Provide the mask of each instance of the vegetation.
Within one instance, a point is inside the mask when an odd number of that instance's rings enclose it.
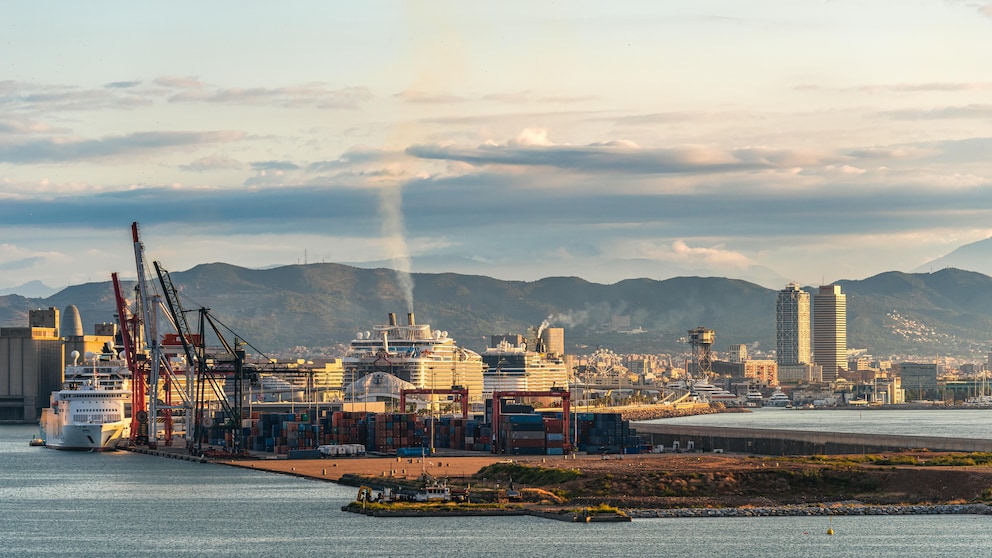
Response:
[[[779,461],[800,462],[827,464],[836,467],[850,467],[861,464],[896,466],[965,466],[988,465],[992,464],[992,453],[986,452],[973,452],[971,453],[957,453],[942,455],[936,455],[928,459],[922,459],[915,455],[909,454],[877,455],[872,454],[859,456],[854,455],[834,456],[815,455],[807,457],[799,457],[775,458]]]
[[[579,478],[583,474],[577,469],[548,468],[528,466],[511,463],[497,463],[483,468],[473,476],[477,479],[499,479],[508,480],[512,479],[514,483],[545,487],[565,483]]]

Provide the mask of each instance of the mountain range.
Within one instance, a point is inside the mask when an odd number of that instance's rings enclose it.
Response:
[[[937,269],[952,268],[970,270],[987,275],[992,275],[992,237],[964,245],[941,257],[926,263],[913,270],[914,272],[927,273]]]
[[[330,263],[283,266],[260,271],[214,262],[170,275],[186,311],[204,308],[254,348],[266,353],[296,349],[299,353],[338,356],[355,334],[387,322],[388,313],[395,312],[402,323],[412,309],[416,321],[446,331],[463,346],[482,351],[491,335],[509,333],[531,336],[542,323],[565,329],[566,351],[581,355],[602,346],[623,353],[681,354],[687,351],[686,331],[701,326],[716,331],[715,351],[727,350],[731,344],[746,344],[755,355],[775,348],[775,291],[743,280],[709,277],[679,277],[665,280],[629,279],[605,286],[574,277],[551,277],[529,282],[499,280],[477,275],[411,273],[413,302],[405,300],[403,274],[385,268],[365,269]],[[837,282],[847,296],[848,345],[882,358],[897,355],[930,359],[938,355],[984,360],[992,339],[992,278],[979,273],[948,268],[932,273],[888,272],[862,280]],[[94,323],[114,321],[114,297],[110,281],[71,286],[45,298],[27,298],[17,295],[0,296],[0,326],[24,327],[31,308],[78,306],[87,334]],[[124,283],[126,296],[133,298],[134,281]]]

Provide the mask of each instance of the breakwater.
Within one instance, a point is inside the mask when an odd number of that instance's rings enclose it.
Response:
[[[727,508],[683,508],[661,509],[628,509],[622,510],[629,516],[636,519],[650,518],[757,517],[833,516],[941,515],[946,514],[992,515],[992,507],[985,504],[904,505],[846,505],[751,507]]]
[[[813,455],[864,454],[890,451],[917,450],[965,452],[992,452],[992,440],[980,439],[831,432],[795,431],[791,430],[700,426],[640,422],[635,425],[638,433],[656,447],[673,448],[676,444],[681,450],[692,449],[699,451],[720,451],[766,455]]]

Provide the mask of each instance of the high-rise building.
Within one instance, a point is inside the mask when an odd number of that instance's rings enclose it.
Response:
[[[838,371],[847,366],[846,320],[846,295],[841,293],[841,287],[836,285],[820,286],[813,300],[813,352],[815,362],[822,367],[822,378],[824,382],[831,382],[837,379]]]
[[[778,292],[776,303],[776,360],[779,365],[784,366],[807,364],[811,362],[810,320],[810,298],[809,293],[801,289],[798,283],[788,283],[785,289]]]

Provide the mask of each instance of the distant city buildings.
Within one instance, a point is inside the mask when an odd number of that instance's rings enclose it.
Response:
[[[841,287],[836,285],[819,286],[819,290],[813,298],[813,351],[814,361],[822,367],[822,382],[832,382],[837,379],[839,371],[847,366],[847,334],[846,295],[841,292]]]
[[[778,292],[776,300],[776,361],[781,366],[790,366],[807,364],[811,362],[810,334],[810,295],[799,287],[798,283],[788,283],[785,289]]]
[[[938,394],[938,376],[941,368],[935,363],[923,363],[905,362],[897,364],[897,373],[901,381],[901,387],[906,392],[908,397],[918,400],[936,398]]]

